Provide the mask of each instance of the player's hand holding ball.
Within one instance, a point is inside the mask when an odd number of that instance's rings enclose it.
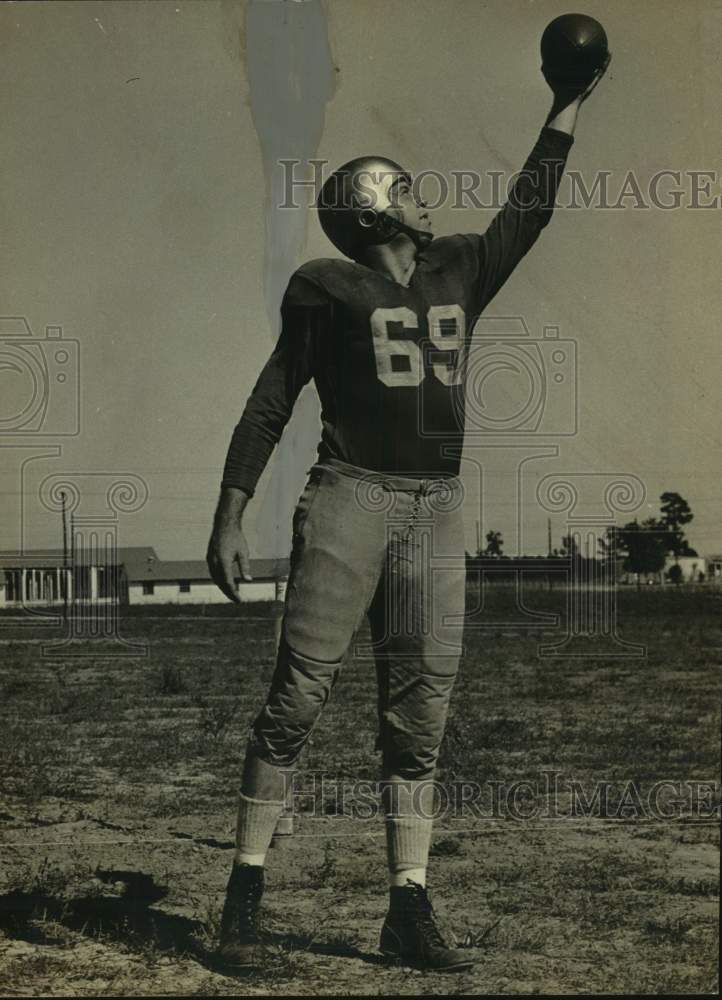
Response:
[[[541,38],[542,72],[555,97],[555,109],[558,111],[575,101],[583,102],[592,92],[606,71],[611,59],[606,32],[600,23],[590,16],[579,14],[564,14],[554,19],[547,26]]]

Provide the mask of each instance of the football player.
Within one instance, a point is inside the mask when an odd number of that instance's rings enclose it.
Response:
[[[549,222],[580,106],[598,80],[582,93],[556,92],[552,109],[507,202],[484,233],[435,238],[425,204],[415,198],[411,176],[395,162],[374,156],[352,161],[333,173],[319,193],[318,210],[324,232],[347,259],[312,260],[292,275],[281,306],[281,334],[231,437],[208,553],[211,576],[231,601],[238,601],[233,564],[249,579],[249,550],[243,532],[244,512],[303,386],[313,378],[321,401],[322,435],[317,458],[294,514],[291,563],[277,663],[270,690],[250,732],[238,806],[236,851],[222,916],[219,955],[226,967],[244,968],[259,961],[258,911],[263,891],[265,858],[297,759],[328,698],[356,629],[368,614],[377,669],[382,783],[390,888],[389,908],[381,933],[381,952],[422,969],[459,970],[471,965],[470,951],[449,946],[438,929],[426,888],[435,767],[461,650],[460,626],[465,600],[465,567],[459,470],[464,418],[464,364],[474,323]]]

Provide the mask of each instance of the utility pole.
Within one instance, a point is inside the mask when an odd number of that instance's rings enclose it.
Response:
[[[60,495],[61,496],[62,514],[63,548],[63,608],[64,620],[67,621],[68,613],[68,576],[67,572],[68,558],[67,516],[66,511],[66,494],[63,490]]]
[[[71,564],[70,573],[72,589],[73,615],[74,618],[76,594],[75,589],[76,585],[75,572],[75,536],[74,515],[71,511],[70,520],[70,562]]]
[[[551,558],[552,556],[552,548],[551,525],[551,519],[549,516],[547,520],[548,548],[548,557]],[[553,586],[552,581],[552,576],[550,572],[547,572],[547,586],[549,591],[551,591]]]
[[[481,535],[480,522],[477,518],[476,523],[476,543],[477,541],[476,550],[477,557],[481,552]]]

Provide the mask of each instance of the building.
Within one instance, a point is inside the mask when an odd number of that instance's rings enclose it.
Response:
[[[689,583],[696,583],[706,579],[708,570],[706,558],[701,556],[679,556],[676,560],[673,556],[669,556],[666,562],[664,571],[665,576],[669,576],[670,569],[675,565],[679,566],[681,573],[680,582]]]
[[[126,570],[128,604],[141,604],[224,603],[228,600],[212,580],[204,560],[161,560],[150,556],[141,565],[135,564]],[[283,585],[288,574],[288,559],[251,559],[252,582],[236,579],[236,586],[241,602],[270,601],[283,598]]]
[[[707,575],[710,580],[715,580],[717,583],[722,582],[722,553],[721,553],[708,556],[706,560],[707,564]]]
[[[117,548],[113,562],[108,563],[106,553],[96,556],[86,551],[81,562],[65,565],[63,550],[31,550],[24,553],[0,551],[0,607],[61,605],[66,602],[108,604],[224,603],[228,600],[212,581],[204,560],[161,560],[151,546]],[[252,582],[235,580],[239,596],[243,602],[282,599],[289,566],[288,559],[251,559]]]
[[[718,583],[722,577],[722,557],[686,556],[679,556],[676,560],[673,555],[668,555],[663,569],[658,572],[654,572],[635,574],[624,569],[624,560],[620,559],[617,563],[617,582],[625,584],[633,584],[640,583],[646,585],[654,584],[659,585],[668,584],[670,580],[670,570],[677,564],[681,573],[679,583],[687,584],[709,582],[716,578]],[[718,568],[715,573],[715,557],[719,560],[717,564]]]

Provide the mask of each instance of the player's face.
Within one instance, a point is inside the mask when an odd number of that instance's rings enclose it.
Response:
[[[389,196],[394,214],[404,223],[414,229],[426,232],[432,232],[432,224],[425,203],[422,199],[417,199],[410,180],[406,177],[402,177],[392,185]]]

